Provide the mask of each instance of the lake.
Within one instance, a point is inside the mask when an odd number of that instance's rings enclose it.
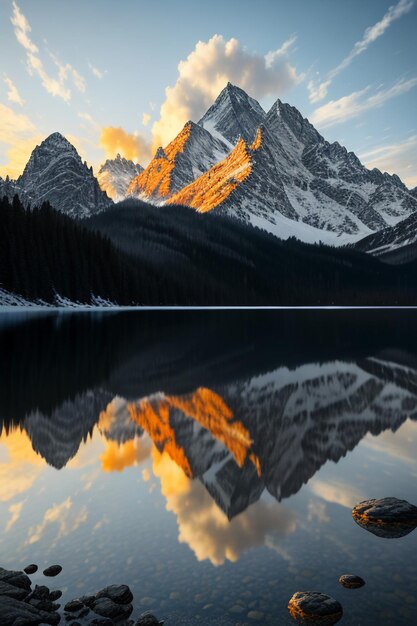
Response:
[[[134,618],[148,609],[170,624],[294,624],[286,607],[295,591],[318,590],[337,598],[345,610],[341,623],[348,625],[414,624],[417,605],[417,530],[399,538],[378,537],[356,524],[351,515],[352,506],[365,499],[392,496],[417,504],[417,318],[412,311],[277,311],[6,312],[0,315],[1,361],[0,400],[0,566],[17,569],[36,562],[41,569],[56,562],[64,568],[52,585],[64,590],[64,601],[114,583],[128,583],[134,595]],[[367,584],[353,591],[340,586],[338,578],[347,573],[358,574]],[[31,579],[44,585],[41,572]]]

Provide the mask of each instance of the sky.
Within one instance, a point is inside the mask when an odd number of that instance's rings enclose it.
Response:
[[[267,110],[277,98],[296,106],[329,141],[337,141],[356,153],[365,165],[398,174],[409,187],[417,186],[417,0],[225,0],[118,0],[0,0],[0,177],[20,175],[33,148],[52,132],[58,131],[67,137],[96,172],[104,159],[115,157],[117,153],[146,165],[157,147],[171,141],[189,119],[198,121],[228,81],[243,88]]]

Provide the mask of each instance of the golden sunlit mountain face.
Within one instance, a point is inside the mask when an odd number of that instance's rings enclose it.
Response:
[[[132,180],[128,188],[127,195],[143,195],[149,197],[164,199],[172,193],[171,182],[171,175],[175,165],[175,160],[178,154],[183,152],[191,131],[192,125],[187,123],[177,137],[163,150],[159,148],[154,157],[144,171]]]
[[[252,169],[252,163],[251,150],[246,144],[244,140],[240,139],[233,151],[222,161],[214,166],[198,178],[192,183],[171,197],[168,202],[170,204],[182,204],[194,208],[199,212],[204,213],[210,211],[227,199],[236,188],[245,180],[249,177]],[[260,147],[261,141],[257,136],[254,143],[256,149]]]
[[[154,443],[161,449],[166,451],[169,455],[182,469],[187,476],[192,477],[192,470],[183,448],[177,444],[175,430],[171,423],[171,411],[176,408],[184,415],[195,421],[208,431],[229,450],[239,467],[243,466],[247,460],[254,465],[259,475],[261,471],[259,461],[256,455],[251,452],[252,443],[249,432],[233,414],[231,410],[220,396],[209,389],[200,388],[191,394],[184,396],[165,396],[142,400],[136,404],[129,404],[128,409],[133,420],[148,433]]]

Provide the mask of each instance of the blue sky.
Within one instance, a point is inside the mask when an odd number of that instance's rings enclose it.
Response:
[[[213,0],[204,3],[193,0],[71,0],[0,0],[0,175],[20,173],[33,146],[56,129],[73,141],[82,156],[95,167],[118,151],[145,164],[158,143],[167,144],[189,118],[197,121],[228,80],[241,86],[268,108],[277,97],[296,106],[329,141],[337,140],[356,152],[366,164],[398,173],[409,186],[417,186],[417,5],[416,0],[257,0]]]

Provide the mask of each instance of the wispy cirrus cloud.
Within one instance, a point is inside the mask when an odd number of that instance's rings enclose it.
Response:
[[[89,68],[91,72],[96,78],[100,80],[104,77],[107,72],[107,70],[101,70],[89,62],[88,65]]]
[[[370,96],[371,85],[365,88],[338,99],[330,101],[316,109],[310,117],[310,121],[321,129],[330,127],[356,117],[369,110],[383,106],[388,100],[401,95],[409,91],[417,85],[417,76],[407,80],[403,79],[399,80],[391,87],[387,89],[380,89]]]
[[[67,103],[71,98],[71,89],[69,85],[72,83],[80,92],[85,92],[86,87],[85,80],[71,64],[67,63],[63,63],[53,54],[49,53],[52,60],[58,69],[58,76],[53,76],[46,70],[43,62],[40,57],[40,51],[38,47],[31,39],[30,34],[32,29],[27,19],[20,9],[15,0],[13,0],[12,6],[13,10],[11,21],[14,27],[14,33],[19,44],[25,49],[26,55],[27,69],[30,75],[36,74],[41,80],[43,86],[49,94],[61,98]]]
[[[409,187],[417,186],[417,135],[413,135],[403,141],[378,146],[359,154],[359,157],[366,166],[371,169],[376,167],[382,171],[386,171],[392,174],[397,173]]]
[[[371,44],[383,35],[393,22],[397,20],[406,14],[413,8],[414,0],[401,0],[396,4],[391,6],[380,20],[366,29],[361,39],[356,42],[346,57],[334,68],[328,73],[325,80],[318,83],[314,81],[308,81],[309,100],[313,103],[319,102],[327,96],[329,86],[338,75],[351,64],[356,57],[364,53]]]
[[[7,98],[9,102],[23,106],[25,103],[12,79],[6,74],[4,74],[3,79],[4,83],[8,86]]]

